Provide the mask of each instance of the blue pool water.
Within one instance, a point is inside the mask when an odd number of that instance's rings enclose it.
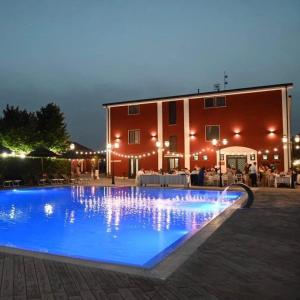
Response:
[[[209,191],[174,189],[121,187],[123,188],[74,186],[76,187],[38,188],[0,191],[0,246],[6,246],[35,251],[91,260],[150,268],[157,263],[184,240],[229,206],[241,196],[241,192],[228,192],[221,197],[218,191]]]

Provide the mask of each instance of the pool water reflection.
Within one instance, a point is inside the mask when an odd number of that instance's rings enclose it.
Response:
[[[242,193],[238,192],[228,192],[221,196],[219,191],[209,191],[174,189],[122,187],[95,187],[73,186],[75,187],[41,188],[0,191],[0,246],[8,246],[23,249],[91,260],[150,268],[156,264],[183,240],[202,227],[238,199]]]

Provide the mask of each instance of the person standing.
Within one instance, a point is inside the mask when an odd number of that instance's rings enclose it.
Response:
[[[254,162],[250,167],[249,171],[249,175],[251,182],[251,186],[253,187],[257,187],[257,171],[256,162]]]
[[[202,167],[199,172],[198,179],[198,184],[199,186],[203,186],[204,185],[205,173],[205,169],[206,168]]]

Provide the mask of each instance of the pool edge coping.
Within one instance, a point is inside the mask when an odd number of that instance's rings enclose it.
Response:
[[[107,263],[58,255],[27,250],[20,249],[6,246],[0,246],[0,252],[8,254],[27,256],[34,258],[55,261],[63,263],[67,263],[83,267],[87,267],[109,271],[119,272],[144,277],[165,280],[174,272],[186,261],[190,258],[193,253],[230,217],[237,209],[241,208],[241,204],[245,201],[247,195],[243,193],[240,198],[214,218],[209,221],[194,234],[186,240],[160,262],[151,269],[131,266],[127,265]]]

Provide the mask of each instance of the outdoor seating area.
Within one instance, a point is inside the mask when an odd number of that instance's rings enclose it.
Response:
[[[300,184],[300,175],[295,176],[290,170],[288,173],[280,172],[280,173],[275,170],[259,168],[258,173],[256,173],[256,185],[253,185],[250,174],[246,171],[242,172],[238,172],[234,169],[228,168],[226,173],[222,174],[220,179],[220,174],[218,168],[202,169],[195,169],[191,173],[186,169],[182,169],[181,171],[173,170],[169,173],[160,172],[156,172],[152,170],[146,170],[142,169],[137,173],[136,180],[136,186],[159,185],[163,187],[171,185],[180,185],[186,187],[188,186],[228,186],[234,183],[243,183],[250,186],[273,187],[287,187],[291,188],[296,184]],[[222,179],[222,184],[220,185],[220,181]]]
[[[15,187],[21,186],[20,185],[22,182],[22,180],[18,179],[14,180],[4,180],[2,184],[3,187],[8,187],[6,188]]]

